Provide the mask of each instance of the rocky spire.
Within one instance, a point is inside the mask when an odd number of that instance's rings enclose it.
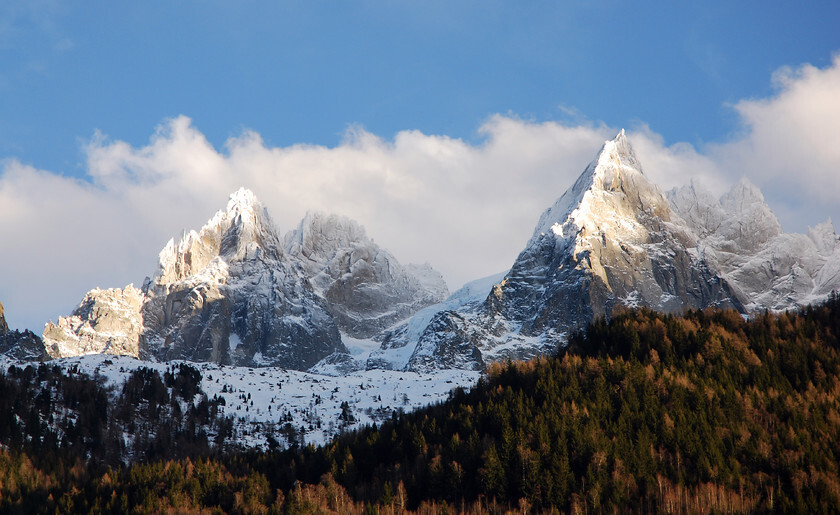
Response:
[[[155,281],[160,284],[175,282],[199,273],[217,258],[222,257],[228,264],[259,255],[267,255],[276,259],[282,252],[280,241],[273,222],[263,205],[251,191],[244,187],[230,195],[226,208],[217,212],[198,232],[192,231],[185,234],[176,245],[174,238],[170,240],[159,255],[159,271]]]
[[[646,178],[623,128],[613,140],[606,141],[594,159],[579,176],[574,185],[557,200],[554,205],[543,213],[536,227],[529,246],[536,243],[544,234],[553,233],[558,237],[566,239],[606,232],[605,236],[609,238],[611,232],[619,232],[613,236],[631,236],[628,231],[644,236],[639,226],[652,216],[664,222],[670,221],[671,214],[669,202],[658,188]]]
[[[597,316],[608,316],[615,306],[645,306],[664,311],[680,311],[687,308],[718,306],[741,308],[724,285],[715,279],[700,258],[688,250],[696,245],[695,237],[680,224],[674,223],[670,203],[661,190],[646,177],[623,130],[612,140],[606,141],[594,160],[585,169],[571,188],[543,214],[531,239],[503,281],[496,286],[488,300],[491,310],[520,325],[522,334],[538,335],[547,330],[562,332],[583,326]]]

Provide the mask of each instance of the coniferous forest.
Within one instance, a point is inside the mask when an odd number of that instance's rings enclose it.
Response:
[[[0,511],[15,513],[161,513],[366,513],[645,512],[836,512],[840,504],[840,299],[833,294],[825,304],[787,313],[756,315],[747,320],[734,311],[691,311],[677,317],[642,309],[615,314],[610,321],[598,320],[551,356],[530,361],[494,364],[471,391],[453,390],[448,401],[412,413],[398,414],[379,426],[342,435],[326,445],[260,453],[244,451],[225,441],[227,420],[216,413],[217,399],[209,399],[199,390],[196,370],[184,365],[163,375],[144,369],[131,373],[116,405],[109,405],[102,381],[80,374],[66,374],[48,365],[11,368],[0,379]],[[130,449],[120,445],[117,433],[147,431],[155,437],[135,439]],[[220,441],[208,442],[209,426]]]

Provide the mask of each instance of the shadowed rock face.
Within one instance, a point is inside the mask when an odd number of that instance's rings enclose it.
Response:
[[[172,239],[159,254],[159,268],[153,279],[147,279],[142,289],[91,290],[73,314],[47,326],[44,335],[48,353],[54,357],[93,353],[127,354],[145,359],[208,361],[245,366],[273,366],[305,370],[327,357],[347,354],[340,330],[355,337],[369,337],[427,305],[443,299],[447,292],[441,276],[428,267],[403,267],[386,251],[381,249],[365,236],[363,228],[347,218],[309,214],[298,229],[281,239],[267,211],[250,191],[243,189],[232,195],[226,209],[219,211],[201,230],[188,232],[177,243]]]
[[[44,348],[42,340],[36,335],[28,330],[23,331],[15,330],[10,330],[5,319],[5,313],[2,303],[0,303],[0,355],[5,356],[23,361],[29,361],[40,360],[45,358]]]
[[[379,247],[367,237],[363,227],[346,217],[309,212],[297,229],[286,236],[284,248],[288,255],[299,259],[314,288],[326,301],[326,305],[342,332],[356,338],[371,338],[397,322],[405,319],[424,307],[444,300],[448,291],[442,276],[428,266],[409,265],[405,268],[386,250]]]
[[[568,332],[583,327],[597,317],[609,316],[615,308],[645,306],[668,313],[712,306],[744,310],[743,303],[726,281],[718,276],[696,249],[696,237],[672,211],[669,201],[658,188],[647,180],[623,130],[614,140],[606,142],[596,158],[562,197],[543,214],[532,237],[503,280],[494,286],[484,302],[457,312],[443,312],[437,315],[419,341],[408,367],[422,370],[461,361],[470,369],[483,362],[508,358],[529,358],[552,349]]]

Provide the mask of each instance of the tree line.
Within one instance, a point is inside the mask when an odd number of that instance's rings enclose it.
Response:
[[[24,435],[0,417],[0,510],[28,512],[140,512],[341,513],[548,512],[641,511],[682,512],[832,512],[840,503],[840,300],[834,294],[824,304],[781,314],[763,313],[746,319],[735,311],[705,310],[670,316],[646,309],[630,310],[591,324],[551,356],[525,362],[494,363],[474,388],[453,390],[448,400],[411,413],[398,413],[382,424],[341,435],[325,446],[258,452],[209,450],[201,444],[200,423],[175,422],[169,435],[188,434],[189,445],[173,437],[144,447],[146,455],[129,466],[70,452],[60,444],[67,438],[84,446],[109,445],[109,421],[98,419],[96,386],[83,395],[62,394],[63,398],[93,405],[75,412],[74,432],[50,436],[43,417],[57,414],[49,405],[53,389],[35,379],[41,370],[15,370],[0,379],[0,410],[41,424]],[[120,409],[146,411],[139,421],[174,415],[161,408],[190,393],[149,374],[129,377],[135,397],[108,412],[127,423]],[[2,394],[8,385],[27,395],[31,402]]]

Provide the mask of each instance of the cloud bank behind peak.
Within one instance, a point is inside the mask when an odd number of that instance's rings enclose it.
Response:
[[[139,148],[97,133],[84,147],[86,179],[77,179],[8,159],[0,164],[0,275],[0,295],[11,326],[39,331],[47,320],[70,312],[90,287],[121,287],[154,272],[158,249],[184,229],[199,228],[241,185],[252,189],[269,209],[281,232],[293,228],[309,209],[349,215],[365,226],[369,235],[404,262],[429,262],[444,274],[451,287],[509,268],[531,233],[540,213],[569,187],[607,139],[611,139],[621,127],[585,122],[573,125],[525,120],[509,115],[493,115],[482,126],[478,143],[406,129],[389,140],[354,126],[347,130],[342,143],[334,147],[300,144],[284,147],[267,146],[258,133],[249,130],[228,140],[221,149],[214,148],[186,115],[163,121],[146,145]],[[768,98],[742,100],[733,106],[743,125],[733,139],[697,147],[687,143],[666,144],[665,138],[643,123],[627,132],[647,175],[665,190],[692,180],[719,195],[743,176],[758,185],[788,231],[803,231],[830,216],[840,220],[840,58],[822,70],[808,65],[775,73],[776,94]]]

